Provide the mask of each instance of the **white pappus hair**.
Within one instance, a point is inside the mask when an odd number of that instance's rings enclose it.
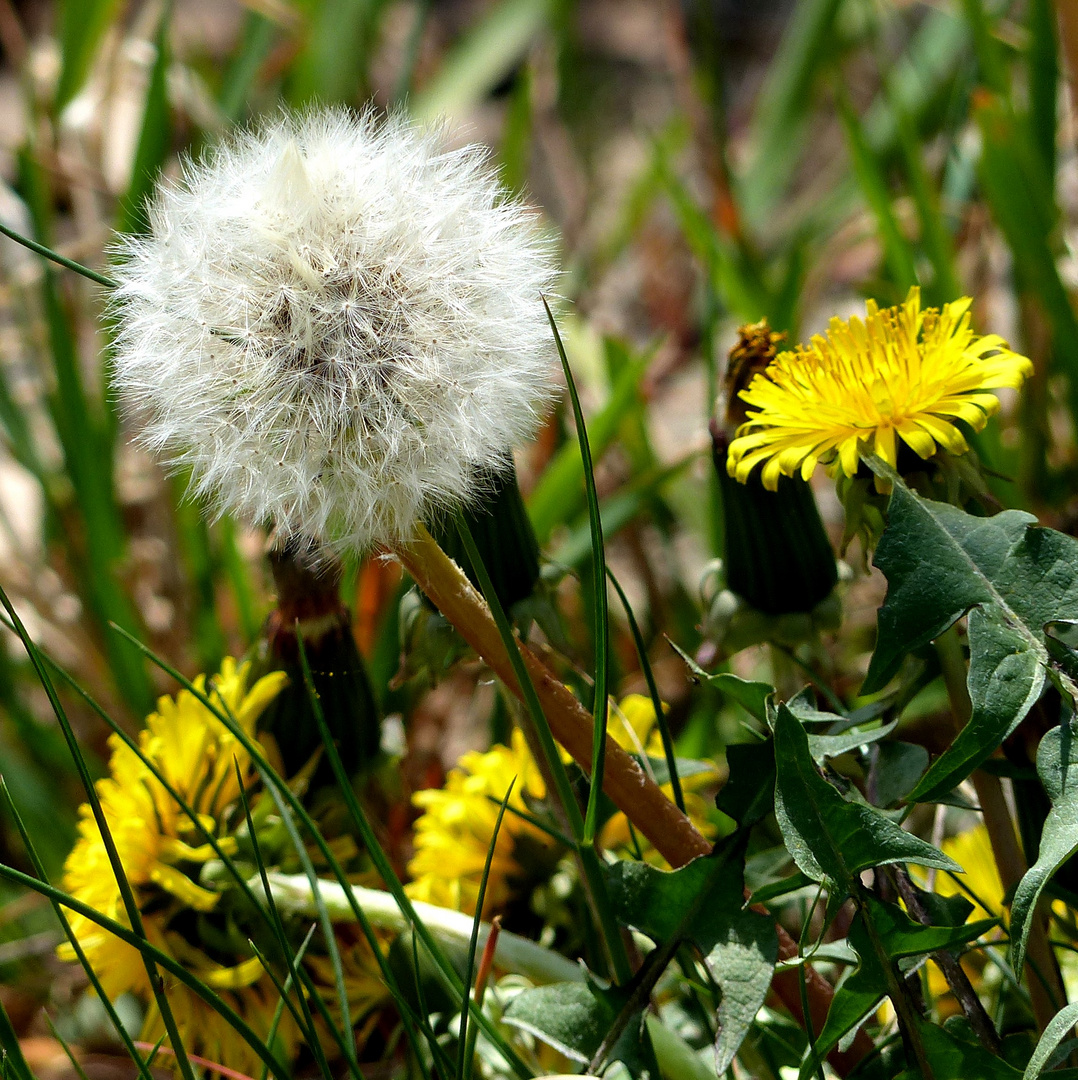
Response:
[[[531,437],[556,392],[554,344],[540,297],[556,277],[552,250],[526,207],[504,195],[482,149],[447,150],[441,130],[418,127],[403,118],[327,110],[278,117],[261,129],[236,135],[199,162],[186,162],[180,183],[161,185],[149,207],[150,234],[119,242],[112,315],[117,325],[114,382],[143,444],[175,471],[190,470],[193,490],[217,511],[276,528],[281,538],[340,551],[407,539],[417,522],[470,498],[476,471],[505,466],[515,445]]]

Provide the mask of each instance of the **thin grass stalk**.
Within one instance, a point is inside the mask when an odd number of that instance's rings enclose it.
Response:
[[[351,1016],[339,949],[331,921],[322,897],[317,878],[310,856],[302,842],[291,815],[275,788],[267,783],[263,776],[263,783],[272,798],[309,882],[333,970],[338,1003],[341,1011],[346,1060],[350,1070],[357,1080],[364,1080],[363,1073],[356,1060]],[[320,996],[316,991],[314,995],[317,1004]],[[301,970],[300,979],[305,974]]]
[[[311,706],[323,740],[323,747],[348,810],[372,861],[402,913],[430,954],[451,992],[464,998],[463,985],[455,970],[417,915],[357,799],[333,741],[319,701],[313,693],[313,684],[302,636],[297,635],[297,641],[301,665],[306,685],[311,695]],[[336,859],[299,801],[283,782],[270,771],[274,783],[314,836],[322,854],[332,868],[365,932],[369,931],[369,924],[356,898],[351,885]],[[476,1011],[476,1020],[516,1073],[524,1080],[530,1080],[532,1073],[481,1012]],[[379,959],[383,974],[393,978],[389,968]],[[381,956],[376,944],[372,944],[377,956]],[[369,940],[376,941],[371,930]],[[391,988],[397,984],[390,980]]]
[[[122,627],[112,623],[112,629],[189,692],[223,724],[244,748],[262,775],[268,778],[303,824],[347,896],[358,922],[368,935],[370,928],[346,874],[299,799],[269,765],[259,745],[203,692],[181,673]],[[416,915],[414,909],[356,799],[316,700],[314,712],[320,723],[326,752],[338,781],[339,788],[375,866],[400,909],[431,955],[447,988],[457,996],[461,995],[461,982],[455,970]],[[531,1080],[533,1074],[485,1016],[478,1014],[477,1020],[484,1032],[522,1080]],[[396,984],[392,972],[385,963],[375,938],[369,937],[383,975],[392,993]],[[305,654],[301,651],[302,663],[306,663]]]
[[[173,976],[205,1002],[228,1023],[280,1080],[290,1080],[290,1072],[261,1041],[243,1018],[200,980],[195,977],[181,964],[122,924],[104,915],[91,906],[53,886],[0,862],[0,879],[30,890],[77,913],[137,950],[148,960]]]
[[[146,1062],[138,1051],[113,1005],[105,993],[98,977],[89,961],[60,904],[53,901],[52,906],[62,930],[74,951],[120,1040],[136,1065],[142,1080],[154,1080]],[[48,875],[11,796],[5,780],[0,775],[0,794],[15,824],[34,871],[42,881],[48,881]]]
[[[632,978],[632,969],[607,892],[606,883],[594,844],[594,838],[588,840],[586,820],[581,830],[580,813],[566,776],[553,736],[523,657],[526,648],[516,638],[467,524],[461,518],[458,522],[458,530],[469,560],[486,596],[488,613],[495,623],[505,652],[524,692],[533,723],[533,730],[540,740],[548,768],[556,779],[563,776],[566,793],[563,797],[563,805],[577,839],[574,847],[579,859],[586,893],[597,920],[613,971],[619,984],[627,982]],[[616,746],[605,734],[606,714],[604,710],[603,735],[604,741]],[[594,765],[595,760],[593,743],[588,761]],[[593,779],[589,799],[590,806],[596,786]],[[450,566],[457,565],[448,559]]]
[[[585,421],[571,368],[552,312],[544,296],[543,303],[551,327],[569,392],[583,468],[588,509],[592,554],[594,674],[592,720],[593,734],[589,793],[585,816],[583,840],[587,845],[594,842],[597,829],[599,800],[602,794],[609,711],[607,690],[609,653],[609,614],[607,601],[605,547],[591,452]]]
[[[675,804],[682,813],[686,813],[683,793],[677,767],[674,743],[666,717],[644,641],[627,596],[612,571],[607,567],[607,575],[622,603],[629,625],[654,711],[662,742]]]
[[[288,971],[284,987],[278,986],[282,1006],[287,1003],[303,1034],[307,1038],[316,1062],[324,1075],[329,1076],[328,1065],[321,1050],[313,1020],[304,994],[299,989],[298,960],[294,957],[285,933],[283,923],[269,887],[268,877],[239,769],[236,762],[236,769],[241,801],[259,875],[266,897],[266,905],[259,904],[249,888],[245,889],[257,910],[263,910],[285,958]],[[297,995],[302,1016],[297,1016],[289,997],[285,996],[288,984],[297,987]],[[304,951],[316,928],[313,924],[303,944]],[[278,981],[267,965],[262,963],[276,986]],[[234,869],[235,876],[239,877],[238,869]]]
[[[0,586],[0,602],[7,612],[24,646],[56,716],[82,782],[116,880],[126,914],[135,933],[148,944],[140,912],[98,797],[95,785],[90,775],[72,728],[43,662],[5,591]],[[171,1008],[164,991],[164,985],[152,957],[142,954],[152,992],[161,1014],[162,1021],[170,1038],[176,1042],[177,1064],[184,1080],[194,1080],[194,1074],[182,1045]]]
[[[467,1057],[470,1032],[467,1023],[475,966],[475,960],[482,921],[482,914],[490,871],[504,815],[517,778],[514,776],[502,800],[489,843],[478,891],[474,918],[470,937],[464,983],[466,996],[462,1004],[458,1044],[457,1078],[463,1078],[470,1070]],[[477,993],[475,999],[477,1008],[481,1008],[481,998]]]
[[[196,813],[151,759],[146,756],[139,745],[69,673],[56,660],[43,650],[39,650],[40,656],[115,734],[152,774],[178,806],[228,871],[254,910],[261,911],[271,931],[280,931],[279,942],[286,957],[292,957],[278,919],[275,923],[272,907],[269,911],[259,901],[229,855],[224,851],[216,837],[204,829]],[[261,856],[248,812],[247,816],[257,863]],[[297,1024],[305,1034],[303,1018],[289,1001],[289,1007]],[[90,974],[91,981],[109,1010],[112,1006],[99,988],[95,974]],[[0,622],[14,633],[15,627],[0,613]],[[39,859],[35,864],[35,871],[46,881]],[[246,811],[246,794],[240,781],[240,794]],[[19,825],[24,841],[30,851],[28,836]],[[77,942],[72,942],[77,955],[82,951]],[[67,923],[61,913],[61,923]],[[147,1073],[145,1080],[153,1080]]]

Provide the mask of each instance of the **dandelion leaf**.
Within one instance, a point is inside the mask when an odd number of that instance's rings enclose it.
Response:
[[[1052,805],[1042,831],[1037,859],[1018,884],[1012,904],[1011,925],[1014,967],[1017,972],[1021,970],[1032,917],[1043,889],[1057,869],[1078,849],[1078,724],[1071,722],[1048,731],[1042,739],[1037,754],[1037,770]]]
[[[833,900],[846,895],[860,871],[883,864],[902,862],[960,872],[959,865],[931,845],[907,832],[883,813],[865,803],[848,801],[823,777],[812,756],[806,732],[786,705],[779,705],[775,720],[775,752],[777,766],[775,796],[776,814],[785,843],[800,871],[815,881],[828,884]]]
[[[1042,1075],[1063,1040],[1069,1036],[1078,1018],[1078,1001],[1064,1007],[1047,1025],[1029,1062],[1023,1075],[1023,1080],[1035,1080]]]
[[[616,1018],[617,1010],[593,986],[582,983],[556,983],[527,990],[513,998],[503,1015],[506,1023],[530,1033],[574,1061],[587,1065],[598,1050],[606,1033]]]
[[[662,945],[682,939],[695,943],[723,996],[717,1012],[716,1066],[719,1076],[729,1067],[769,991],[777,955],[777,941],[773,921],[766,916],[744,908],[743,837],[738,837],[720,848],[714,855],[700,858],[675,871],[667,873],[643,863],[619,862],[610,867],[611,901],[620,920],[635,927]]]
[[[863,690],[866,694],[881,689],[896,672],[905,654],[934,640],[967,612],[971,660],[968,679],[973,714],[950,748],[934,762],[909,797],[920,802],[940,798],[966,778],[1020,723],[1043,690],[1050,668],[1057,680],[1067,677],[1053,662],[1046,643],[1045,624],[1072,616],[1078,608],[1078,540],[1038,525],[1031,515],[1010,509],[989,518],[974,517],[950,505],[921,499],[895,478],[888,523],[874,560],[888,579],[888,593],[879,614],[877,645]]]
[[[590,980],[585,983],[559,983],[527,990],[513,998],[503,1016],[505,1022],[529,1033],[579,1064],[588,1065],[600,1050],[605,1039],[633,995],[631,986],[603,989]],[[605,1055],[603,1065],[621,1062],[633,1080],[659,1080],[660,1073],[645,1021],[645,1010],[637,1008]]]
[[[999,1056],[989,1051],[971,1038],[967,1040],[948,1027],[942,1027],[919,1020],[920,1036],[935,1080],[970,1080],[975,1077],[979,1080],[1021,1080],[1022,1074]],[[899,1080],[906,1080],[910,1074],[903,1073]]]
[[[890,960],[904,975],[917,966],[919,958],[931,953],[954,948],[978,937],[996,924],[995,920],[983,920],[970,924],[926,926],[916,922],[900,908],[865,895],[861,909],[851,923],[847,940],[859,957],[858,968],[842,982],[836,991],[823,1028],[815,1044],[817,1058],[821,1059],[874,1012],[887,992],[887,977],[874,947],[865,920],[871,920],[873,932],[880,941]],[[799,1080],[808,1080],[814,1070],[814,1063],[810,1058],[803,1066]]]

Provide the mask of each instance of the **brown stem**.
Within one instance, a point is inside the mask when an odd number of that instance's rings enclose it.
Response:
[[[457,565],[447,557],[421,525],[414,540],[396,547],[394,553],[431,601],[516,697],[523,697],[500,634],[487,605]],[[674,868],[711,852],[712,845],[633,759],[608,737],[604,781],[604,791]],[[554,737],[586,772],[590,774],[592,750],[592,716],[568,689],[522,641],[517,643]],[[805,967],[811,1017],[803,1017],[796,971],[777,972],[772,986],[786,1008],[803,1023],[811,1023],[813,1031],[821,1030],[833,996],[833,987],[813,969]],[[862,1031],[846,1054],[834,1051],[827,1057],[840,1076],[845,1076],[874,1046]],[[781,926],[776,926],[781,960],[798,956],[798,945]]]
[[[986,1049],[998,1055],[1002,1049],[998,1033],[958,959],[949,951],[940,951],[932,954],[932,958],[940,969],[976,1035]],[[913,917],[923,925],[931,925],[931,920],[904,866],[897,865],[894,871],[898,889],[907,908]]]
[[[1019,845],[1011,815],[998,777],[979,769],[971,776],[1005,895],[1015,888],[1028,868],[1024,855]],[[1032,972],[1028,981],[1032,1009],[1038,1030],[1042,1033],[1066,1000],[1059,969],[1047,937],[1044,921],[1035,911],[1030,921],[1027,958]],[[972,705],[966,680],[966,664],[956,627],[952,626],[935,643],[951,705],[956,733],[963,728],[971,716]]]
[[[1078,106],[1078,7],[1073,0],[1056,0],[1056,8],[1059,21],[1061,49],[1066,59],[1066,67],[1071,94],[1072,107]]]
[[[486,603],[458,568],[420,525],[421,532],[413,542],[397,547],[395,554],[429,598],[516,697],[524,699],[500,634]],[[604,791],[673,867],[680,866],[711,851],[711,844],[626,751],[607,738]],[[521,654],[554,737],[586,772],[590,773],[592,756],[592,716],[572,693],[523,643],[519,643]]]

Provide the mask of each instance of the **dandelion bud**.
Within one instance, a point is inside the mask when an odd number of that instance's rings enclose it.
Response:
[[[262,129],[237,135],[197,162],[187,162],[180,183],[161,186],[149,205],[150,234],[121,241],[115,273],[116,385],[145,445],[173,469],[190,471],[192,489],[218,512],[274,527],[280,539],[341,551],[408,540],[415,525],[472,498],[474,470],[504,467],[513,446],[531,436],[554,392],[553,342],[539,296],[555,279],[551,251],[524,206],[506,197],[479,149],[447,150],[442,131],[418,127],[403,118],[330,110],[281,116]]]
[[[730,429],[745,417],[738,396],[742,387],[772,363],[783,336],[772,332],[765,321],[739,328],[739,342],[731,352],[726,382],[728,428],[712,423],[713,455],[722,493],[724,528],[724,559],[727,587],[759,612],[769,616],[808,613],[829,596],[838,579],[835,559],[809,484],[799,477],[783,477],[769,490],[756,472],[739,483],[729,474]]]

